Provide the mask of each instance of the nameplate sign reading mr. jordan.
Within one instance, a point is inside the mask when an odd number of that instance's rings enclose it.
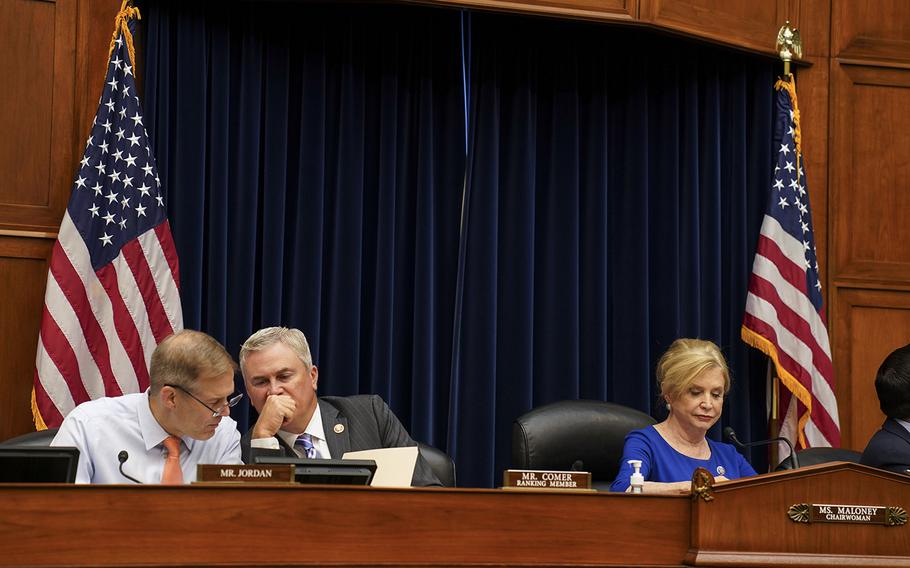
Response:
[[[239,483],[243,482],[266,483],[291,483],[294,478],[294,465],[225,465],[201,464],[197,467],[197,482],[228,482]]]
[[[874,524],[890,526],[897,526],[907,524],[907,513],[902,507],[894,507],[871,505],[807,504],[801,503],[790,506],[787,514],[794,522],[813,523],[843,523]]]
[[[505,470],[503,487],[511,489],[552,489],[575,490],[591,490],[591,476],[590,472],[568,471],[546,471],[524,470]]]

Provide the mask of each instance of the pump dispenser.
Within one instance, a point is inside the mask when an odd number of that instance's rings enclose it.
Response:
[[[641,460],[628,460],[628,464],[634,469],[633,473],[630,478],[631,493],[636,494],[641,494],[643,491],[644,478],[640,471],[642,463]]]

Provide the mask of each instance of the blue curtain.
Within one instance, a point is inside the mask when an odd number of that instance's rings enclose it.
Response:
[[[765,192],[770,186],[773,62],[641,32],[581,23],[475,14],[470,21],[469,146],[464,221],[460,253],[449,443],[462,475],[481,485],[493,485],[509,464],[511,420],[533,407],[565,398],[607,399],[661,416],[653,370],[657,359],[676,337],[700,337],[718,342],[730,361],[735,383],[722,419],[748,438],[765,432],[765,366],[738,337]],[[758,451],[751,460],[760,469],[766,460]]]
[[[148,130],[154,143],[180,262],[185,326],[210,332],[235,355],[249,333],[267,325],[293,325],[307,333],[320,374],[320,393],[341,395],[368,392],[382,394],[417,439],[445,448],[458,242],[464,172],[464,106],[459,13],[424,9],[384,7],[377,9],[260,2],[220,3],[210,11],[201,3],[151,1],[143,7],[147,25],[144,100]],[[245,431],[249,420],[246,407],[233,414]]]
[[[765,432],[764,362],[739,340],[739,327],[771,164],[772,62],[634,30],[573,22],[406,6],[343,6],[274,2],[221,3],[210,14],[197,4],[160,1],[143,4],[147,34],[144,85],[145,122],[155,146],[180,260],[186,326],[210,332],[235,354],[248,334],[265,325],[290,324],[307,332],[319,368],[321,394],[378,393],[385,397],[414,437],[446,450],[456,459],[460,484],[493,487],[509,463],[511,422],[534,406],[565,398],[608,399],[662,416],[652,375],[655,360],[676,336],[700,336],[721,344],[731,363],[735,383],[722,419],[749,439]],[[242,408],[234,415],[244,430],[252,417]],[[753,452],[753,465],[764,468],[764,452]]]

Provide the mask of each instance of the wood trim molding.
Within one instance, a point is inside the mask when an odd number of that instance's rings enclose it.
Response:
[[[25,230],[0,229],[0,237],[21,237],[28,238],[51,239],[57,239],[57,233],[53,232],[31,231]]]

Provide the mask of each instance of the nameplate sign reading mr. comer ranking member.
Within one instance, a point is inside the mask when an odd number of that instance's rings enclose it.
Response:
[[[581,490],[591,490],[591,473],[576,471],[550,471],[528,470],[506,470],[504,474],[503,489],[534,489]]]
[[[244,482],[263,483],[291,483],[294,479],[294,465],[227,465],[201,464],[197,467],[197,482],[219,482],[240,483]]]

